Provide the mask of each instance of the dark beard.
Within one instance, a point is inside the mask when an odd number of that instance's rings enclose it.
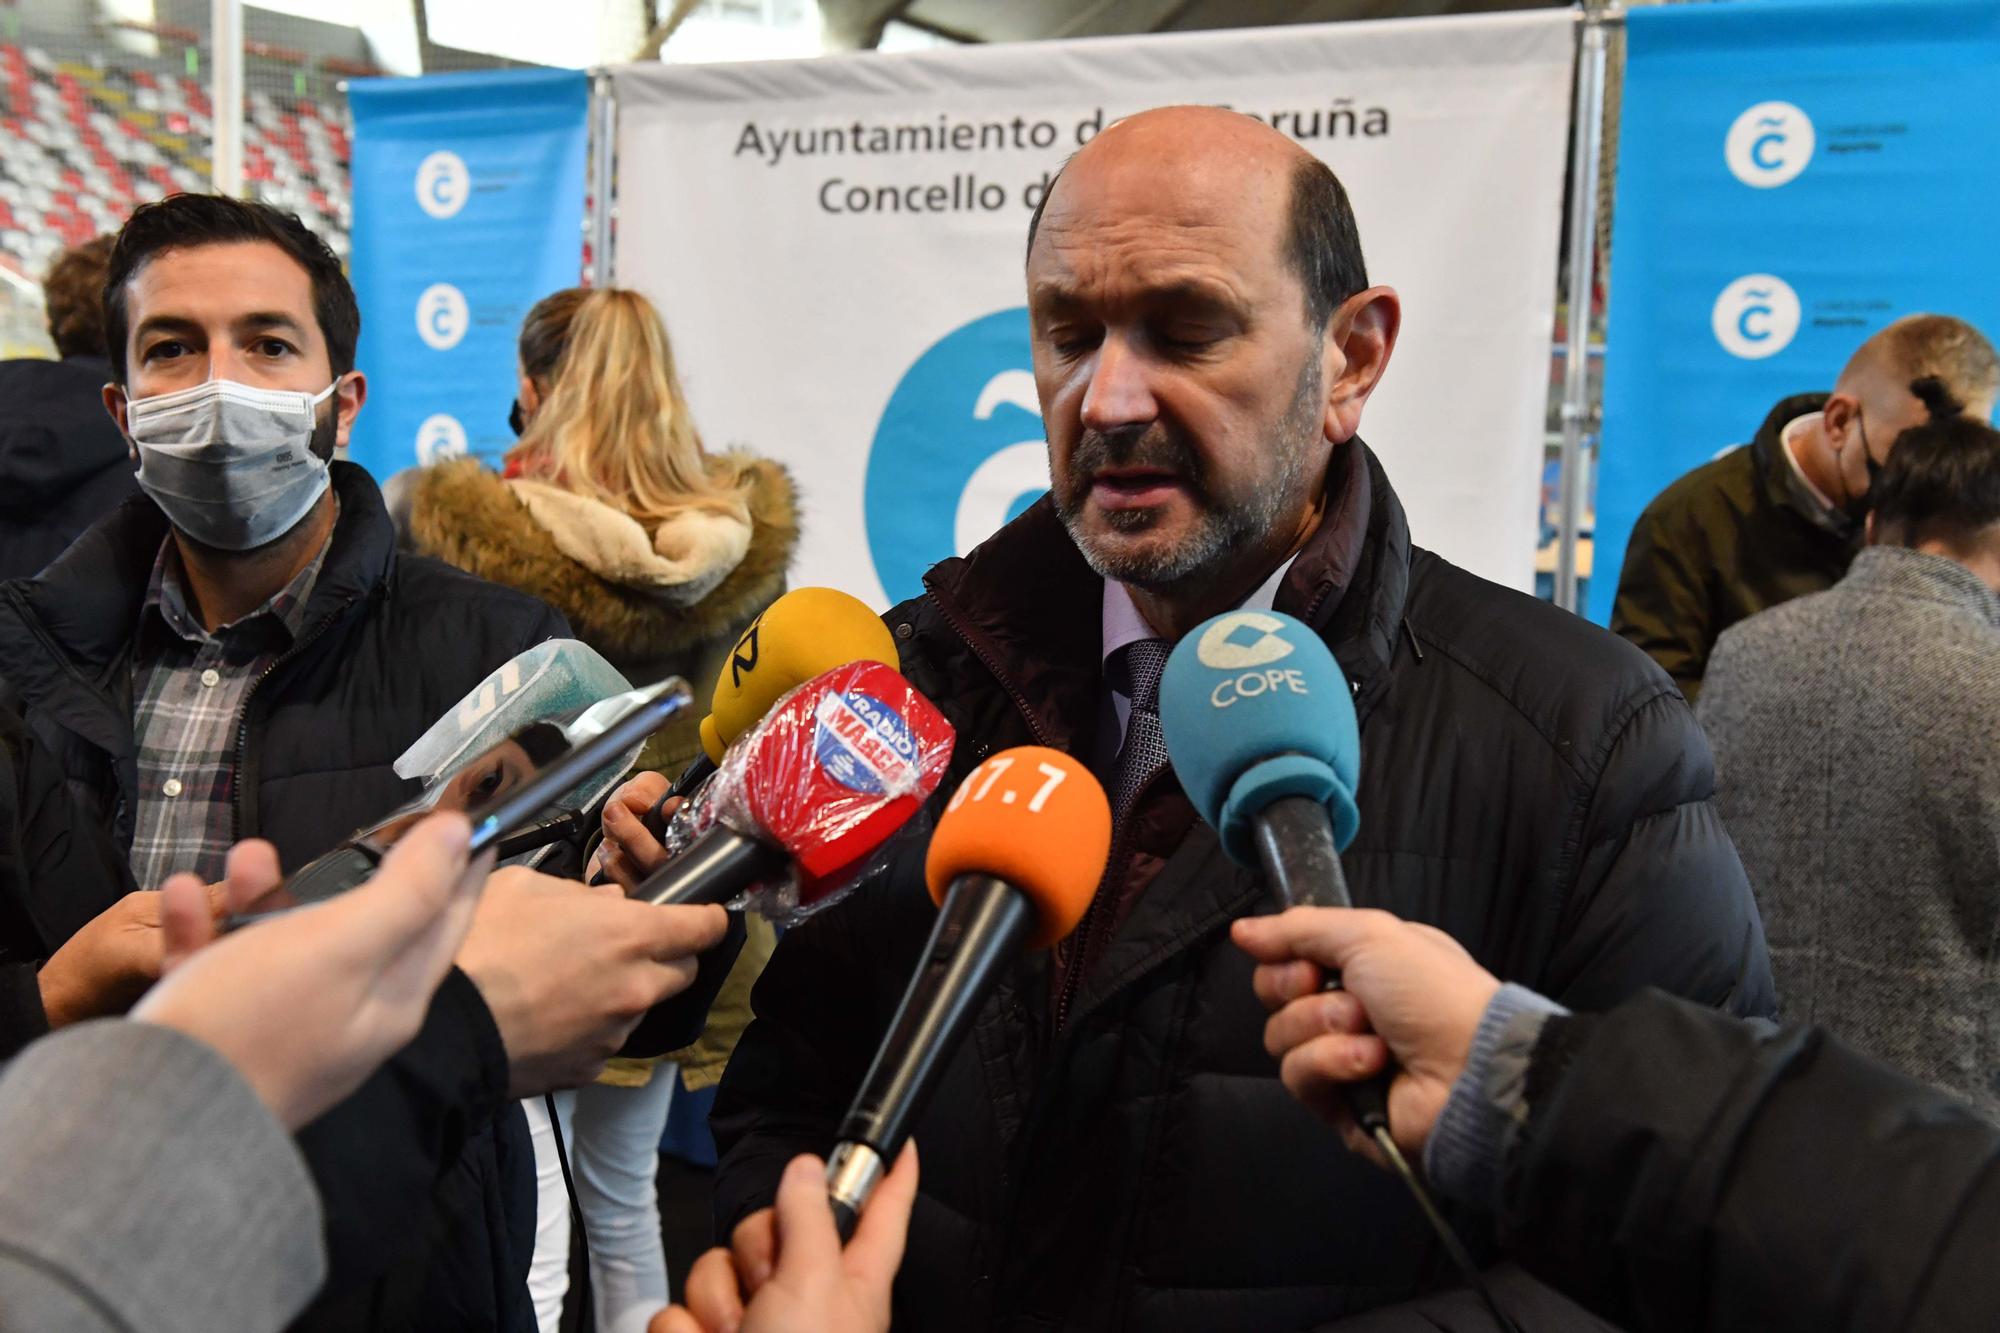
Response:
[[[1321,363],[1315,347],[1300,370],[1293,399],[1279,425],[1273,445],[1280,453],[1276,470],[1241,501],[1230,503],[1216,499],[1209,486],[1200,454],[1187,440],[1159,421],[1139,430],[1106,434],[1086,429],[1071,456],[1062,486],[1056,489],[1056,507],[1073,541],[1098,576],[1160,594],[1212,573],[1233,552],[1255,544],[1295,499],[1315,442],[1321,439],[1322,387]],[[1196,528],[1178,547],[1164,552],[1114,555],[1094,549],[1080,527],[1091,475],[1109,466],[1156,467],[1173,472],[1189,492],[1200,513]],[[1142,532],[1156,520],[1149,510],[1130,510],[1106,514],[1107,524],[1119,532]]]
[[[331,463],[337,446],[338,426],[337,394],[331,396],[318,408],[313,431],[308,444],[309,450],[323,462]]]

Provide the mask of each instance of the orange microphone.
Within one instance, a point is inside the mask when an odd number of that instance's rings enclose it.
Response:
[[[1102,786],[1081,764],[1058,750],[1029,746],[1000,751],[972,771],[947,804],[929,843],[925,878],[941,912],[907,991],[846,1118],[828,1165],[828,1189],[843,1241],[851,1235],[864,1202],[902,1148],[949,1054],[963,1037],[985,996],[1008,963],[1023,949],[1044,948],[1075,930],[1104,872],[1111,836],[1111,814]]]

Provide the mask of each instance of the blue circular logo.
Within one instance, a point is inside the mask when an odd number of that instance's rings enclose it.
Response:
[[[867,537],[876,572],[892,604],[920,594],[922,573],[938,560],[966,552],[1048,490],[1046,444],[1033,380],[1027,308],[1017,307],[983,316],[955,329],[926,349],[898,382],[880,420],[869,455],[864,496]]]
[[[917,740],[901,715],[884,702],[859,690],[825,695],[816,708],[815,753],[820,766],[831,779],[852,790],[871,795],[881,795],[891,786],[904,787],[917,756]]]

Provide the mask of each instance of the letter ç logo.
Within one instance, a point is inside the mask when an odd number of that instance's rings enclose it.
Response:
[[[1733,122],[1723,146],[1726,164],[1739,181],[1754,188],[1765,189],[1782,186],[1799,176],[1810,162],[1815,148],[1815,131],[1811,120],[1798,106],[1782,101],[1767,101],[1750,107]]]
[[[463,207],[469,196],[470,179],[468,167],[460,156],[448,150],[438,150],[425,157],[418,167],[415,178],[416,200],[425,213],[434,218],[447,219],[457,214]]]
[[[1242,671],[1276,662],[1291,654],[1293,646],[1278,635],[1285,622],[1277,617],[1263,612],[1245,611],[1214,621],[1197,642],[1197,658],[1204,665],[1221,670]]]
[[[459,289],[448,283],[436,283],[427,288],[420,296],[416,308],[416,326],[420,337],[431,348],[442,351],[451,349],[461,341],[469,326],[469,311],[465,297]]]
[[[416,439],[416,453],[419,464],[425,466],[443,459],[462,456],[467,452],[467,436],[461,423],[454,417],[445,413],[436,413],[425,418],[418,428]]]
[[[1731,282],[1717,298],[1711,312],[1711,328],[1720,346],[1738,358],[1753,360],[1771,357],[1786,348],[1796,335],[1801,319],[1801,304],[1795,291],[1783,280],[1770,274],[1750,274]]]
[[[863,501],[867,538],[876,573],[892,603],[920,593],[922,572],[940,559],[965,552],[1038,499],[1048,488],[1047,455],[1032,374],[1027,311],[1019,307],[981,316],[946,334],[922,353],[898,381],[878,423],[867,465]]]

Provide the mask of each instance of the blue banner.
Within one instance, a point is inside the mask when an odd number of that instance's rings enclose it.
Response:
[[[1752,3],[1633,8],[1629,13],[1611,259],[1603,443],[1588,610],[1593,620],[1608,620],[1630,527],[1648,502],[1674,478],[1751,436],[1775,402],[1788,394],[1828,390],[1854,348],[1893,318],[1920,311],[1953,314],[2000,335],[2000,249],[1994,220],[2000,185],[2000,8],[1990,0],[1762,0]]]
[[[524,70],[354,81],[348,91],[354,119],[352,274],[363,317],[357,367],[368,375],[370,393],[351,440],[350,456],[380,478],[414,464],[464,452],[492,460],[514,443],[506,418],[517,387],[516,340],[523,316],[535,300],[578,283],[581,275],[589,88],[582,71]]]

